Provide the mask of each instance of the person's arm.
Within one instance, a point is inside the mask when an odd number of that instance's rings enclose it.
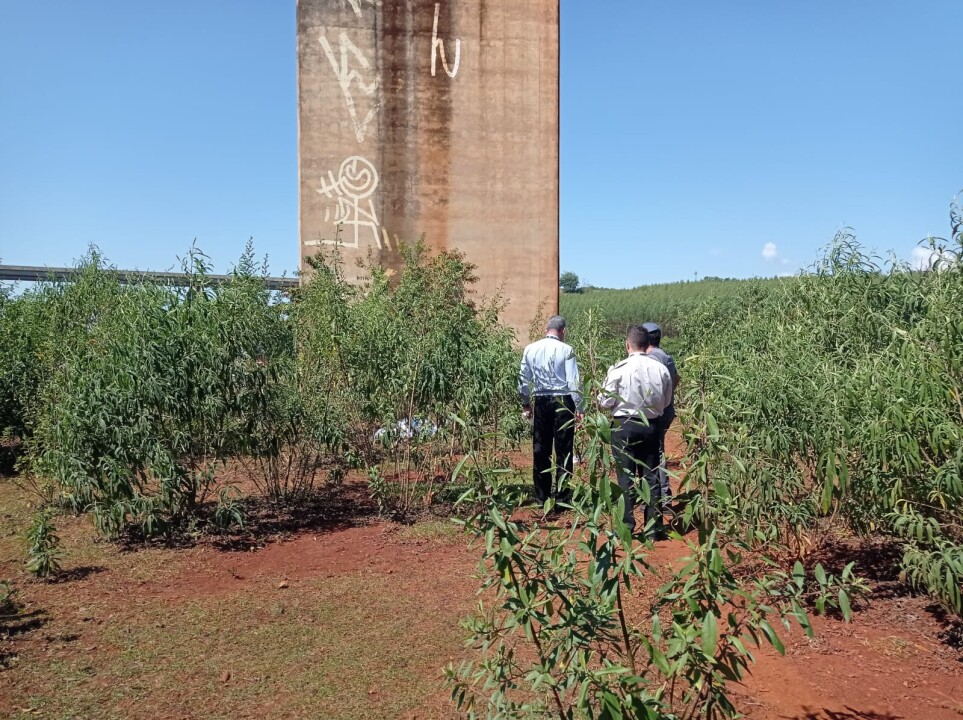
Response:
[[[597,401],[600,407],[604,409],[610,409],[615,407],[619,400],[620,396],[620,375],[616,373],[610,368],[606,377],[603,392],[598,395]]]
[[[533,378],[533,371],[529,359],[527,349],[523,354],[520,367],[519,376],[518,391],[523,408],[529,408],[531,403],[531,385]]]
[[[668,368],[664,366],[660,366],[660,378],[663,390],[661,394],[661,407],[653,408],[661,415],[672,402],[673,393],[674,387],[671,374]]]
[[[580,378],[577,362],[573,351],[566,360],[565,365],[566,378],[568,382],[568,388],[575,402],[576,408],[576,412],[580,414],[584,414],[584,403]]]
[[[677,387],[679,383],[680,377],[677,370],[676,364],[672,356],[668,356],[668,360],[667,367],[668,368],[672,384],[673,391]]]

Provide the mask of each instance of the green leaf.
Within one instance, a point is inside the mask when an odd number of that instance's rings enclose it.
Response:
[[[852,614],[849,597],[844,590],[840,589],[838,595],[839,606],[845,621],[850,622]]]
[[[649,651],[650,656],[653,663],[659,671],[665,675],[669,675],[670,671],[670,667],[667,658],[660,648],[659,648],[651,644]]]
[[[714,657],[716,650],[718,638],[717,622],[714,614],[710,611],[704,619],[702,629],[702,647],[703,651],[707,656]]]
[[[608,690],[604,690],[602,694],[602,704],[600,718],[607,720],[621,720],[623,717],[622,707],[619,699],[615,694]]]
[[[781,655],[785,655],[785,648],[777,634],[770,624],[765,620],[761,620],[759,624],[760,627],[770,643]]]
[[[718,438],[719,434],[719,429],[717,421],[711,413],[706,413],[705,418],[706,420],[708,436],[711,438]]]
[[[826,473],[822,490],[820,506],[823,513],[827,513],[832,505],[834,486],[833,479],[830,473]]]
[[[720,479],[714,479],[713,484],[714,492],[717,498],[723,501],[729,501],[732,496],[730,492],[728,483],[727,483]]]
[[[827,583],[827,576],[825,570],[821,564],[817,563],[814,569],[814,574],[816,578],[819,585],[824,587]]]

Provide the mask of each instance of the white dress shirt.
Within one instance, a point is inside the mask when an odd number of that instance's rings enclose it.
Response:
[[[606,379],[603,393],[598,396],[599,406],[612,410],[615,417],[640,417],[640,413],[650,420],[660,417],[672,399],[672,381],[668,369],[659,361],[640,351],[631,353],[627,358],[609,368]]]
[[[523,404],[528,405],[532,396],[556,396],[569,394],[573,397],[578,412],[582,412],[583,406],[580,377],[573,348],[551,334],[528,345],[524,350],[520,368],[519,383],[519,391]]]

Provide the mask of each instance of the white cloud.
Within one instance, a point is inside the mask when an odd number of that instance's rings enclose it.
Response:
[[[958,258],[954,253],[944,250],[935,250],[929,247],[924,247],[918,246],[913,249],[911,253],[910,264],[913,269],[925,271],[933,269],[940,262],[941,269],[950,266],[954,266],[958,262]]]
[[[762,257],[768,260],[774,260],[778,255],[777,247],[775,243],[771,242],[767,242],[764,246],[762,250]]]
[[[910,263],[915,270],[929,270],[940,255],[937,252],[929,248],[921,247],[917,247],[912,250]]]

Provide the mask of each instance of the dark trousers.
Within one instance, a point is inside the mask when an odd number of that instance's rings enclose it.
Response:
[[[564,500],[569,496],[568,479],[571,475],[573,467],[574,423],[575,402],[569,394],[559,396],[536,396],[532,399],[533,421],[533,453],[534,457],[533,476],[536,500],[543,504],[550,496]],[[555,456],[555,478],[552,472],[553,465],[552,458],[553,448]]]
[[[659,443],[660,433],[658,421],[651,421],[648,425],[638,419],[616,419],[612,437],[612,450],[617,468],[618,483],[623,491],[625,499],[625,510],[624,521],[634,530],[635,526],[634,511],[637,479],[641,477],[646,481],[650,496],[645,508],[645,521],[655,520],[654,530],[656,534],[662,533],[661,494],[661,483],[659,475],[660,453]]]
[[[671,499],[671,491],[667,469],[667,459],[665,449],[665,441],[667,433],[676,415],[674,410],[671,406],[658,420],[657,425],[659,432],[659,441],[660,463],[659,472],[662,491],[662,500],[666,503]]]

